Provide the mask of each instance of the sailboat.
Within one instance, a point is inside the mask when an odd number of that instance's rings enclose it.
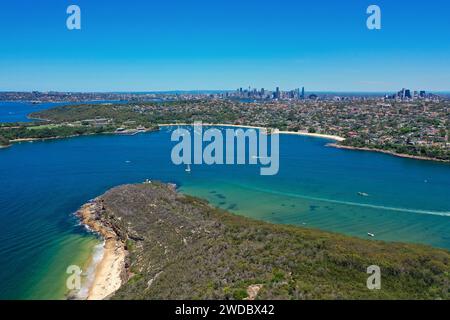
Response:
[[[186,172],[190,173],[191,171],[191,169],[190,164],[188,164],[185,170]]]

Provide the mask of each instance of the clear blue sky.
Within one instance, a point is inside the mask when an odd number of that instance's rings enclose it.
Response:
[[[310,91],[391,91],[405,87],[437,91],[450,91],[450,0],[310,0],[163,0],[123,0],[2,0],[0,7],[0,90],[123,91],[135,91],[209,89],[232,89],[249,86],[271,89],[276,86],[288,89],[304,86]],[[66,29],[66,8],[71,4],[80,5],[82,12],[82,31],[70,31]],[[371,31],[366,28],[366,9],[371,4],[378,4],[382,10],[382,31]]]

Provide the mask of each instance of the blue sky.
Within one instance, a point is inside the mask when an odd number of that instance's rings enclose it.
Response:
[[[450,91],[450,2],[446,0],[316,0],[312,1],[296,0],[171,0],[157,1],[129,0],[125,1],[99,0],[3,0],[0,9],[0,91],[11,90],[110,91],[153,91],[157,90],[230,89],[249,86],[270,89],[276,86],[287,89],[304,86],[310,91],[393,91],[403,87],[436,91]],[[66,27],[66,8],[71,4],[78,4],[82,11],[82,31],[69,31]],[[380,5],[382,12],[382,30],[372,32],[366,28],[366,8],[372,4]]]

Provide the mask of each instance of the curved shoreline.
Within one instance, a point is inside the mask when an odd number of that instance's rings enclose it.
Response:
[[[414,282],[410,287],[413,291],[409,294],[422,294],[424,289],[436,294],[436,286],[422,279],[429,279],[429,274],[443,274],[448,268],[447,250],[420,245],[395,241],[374,241],[338,233],[316,229],[265,222],[253,218],[241,217],[213,207],[198,198],[185,198],[172,189],[160,184],[135,184],[115,187],[96,200],[99,205],[103,227],[113,227],[122,238],[141,242],[136,246],[132,245],[134,254],[126,262],[140,272],[136,281],[140,281],[140,286],[134,286],[134,281],[120,283],[121,289],[114,298],[121,299],[189,299],[214,299],[210,294],[197,298],[198,294],[189,290],[200,280],[197,272],[192,273],[198,263],[196,259],[186,270],[186,261],[192,261],[192,256],[203,256],[205,247],[210,248],[208,257],[201,262],[213,266],[208,269],[202,269],[203,287],[210,288],[211,279],[217,279],[217,266],[222,267],[222,261],[248,261],[248,252],[236,253],[223,245],[239,236],[248,238],[249,248],[254,248],[256,262],[269,272],[263,279],[259,271],[249,275],[245,283],[247,298],[241,297],[236,299],[247,299],[259,294],[259,290],[252,296],[253,290],[273,283],[272,264],[278,266],[276,257],[296,257],[297,247],[285,254],[286,247],[291,248],[289,239],[295,239],[301,243],[313,241],[302,248],[307,251],[319,240],[326,245],[321,250],[322,255],[331,257],[327,264],[340,269],[355,278],[344,277],[339,279],[343,284],[345,299],[354,299],[353,291],[360,287],[370,300],[374,298],[360,284],[360,276],[354,277],[354,272],[361,272],[360,264],[354,266],[352,258],[356,255],[367,260],[366,264],[370,264],[374,257],[367,258],[367,251],[376,253],[376,258],[387,268],[393,265],[397,271],[389,275],[392,281],[399,281],[395,274],[402,273],[409,274],[408,279],[401,279],[406,286],[417,280],[417,284],[427,283],[425,287],[417,289]],[[310,259],[307,253],[308,262],[303,259],[288,261],[285,268],[294,265],[292,273],[297,272],[296,279],[303,281],[305,272],[311,271],[310,264],[321,266],[323,260]],[[224,268],[226,273],[220,279],[225,279],[218,287],[217,295],[224,299],[225,290],[219,286],[227,287],[234,283],[241,283],[247,272],[237,273],[237,279],[228,276],[229,272]],[[261,240],[254,236],[263,230],[272,244],[277,242],[280,247],[271,250],[268,256],[259,256],[266,250],[259,250]],[[251,270],[246,263],[239,262],[229,267],[234,270],[238,267],[244,270]],[[410,261],[436,261],[435,265],[411,265]],[[442,285],[445,290],[446,278],[441,276],[436,284]],[[350,289],[346,287],[348,279],[354,279],[355,283]],[[184,292],[178,293],[177,286],[183,281]],[[187,256],[179,256],[170,253],[188,251]],[[325,280],[335,284],[336,278],[331,275]],[[213,259],[223,251],[227,254],[221,259]],[[328,297],[335,292],[333,288],[329,289],[325,288]],[[399,290],[394,288],[392,292],[387,292],[386,299]],[[159,247],[156,251],[148,250],[149,246]],[[151,287],[158,278],[158,288]],[[316,277],[323,280],[323,273],[318,273]],[[299,266],[303,266],[304,273],[297,271]],[[261,298],[275,299],[270,294]],[[175,237],[165,237],[169,233],[173,233]],[[133,280],[133,273],[126,280]],[[189,251],[185,248],[192,248],[197,251]],[[421,275],[421,279],[416,279],[416,274]],[[136,227],[129,229],[130,224]],[[348,258],[350,262],[343,264]]]
[[[405,154],[396,153],[396,152],[387,150],[365,147],[357,147],[341,145],[334,143],[328,143],[327,146],[336,148],[341,149],[350,150],[361,151],[374,152],[381,153],[397,157],[410,159],[421,160],[438,162],[445,163],[450,163],[450,160],[446,160],[440,159],[421,156],[417,156]]]
[[[92,133],[76,135],[64,136],[49,137],[43,138],[23,138],[11,140],[10,141],[11,144],[7,146],[0,146],[0,148],[7,148],[11,146],[16,143],[26,142],[43,141],[64,139],[71,138],[86,136],[105,135],[114,135],[117,133],[111,132],[105,132],[103,133]],[[334,140],[340,142],[345,140],[345,138],[338,136],[324,134],[320,134],[304,132],[282,131],[275,129],[275,132],[279,134],[295,135],[306,136],[325,139]],[[227,127],[242,128],[257,129],[259,130],[268,128],[263,127],[244,125],[221,124],[217,124],[203,123],[202,126],[212,126]],[[191,126],[194,124],[182,123],[177,124],[158,124],[157,127],[187,126]],[[144,133],[157,131],[154,129],[148,129],[142,132]]]
[[[41,141],[56,140],[65,139],[88,136],[107,135],[120,135],[114,132],[103,132],[101,133],[90,133],[73,135],[65,136],[48,137],[42,138],[23,138],[11,140],[10,141],[11,144],[5,147],[9,147],[11,146],[15,143],[28,142]],[[144,133],[153,132],[158,131],[155,129],[147,129],[140,132]]]
[[[86,225],[89,229],[98,234],[104,239],[103,246],[103,256],[95,267],[93,282],[87,284],[88,288],[87,297],[81,297],[90,300],[101,300],[106,299],[116,292],[120,287],[124,281],[126,276],[126,269],[125,264],[127,253],[125,245],[111,226],[106,225],[102,219],[101,215],[102,207],[97,199],[83,206],[78,210],[77,215],[80,219],[82,224]]]
[[[445,163],[450,163],[450,160],[446,160],[421,156],[397,153],[393,151],[386,150],[366,147],[357,147],[341,145],[336,143],[329,143],[327,146],[340,149],[375,152],[382,153],[397,157],[419,160],[431,161]],[[106,132],[104,133],[94,133],[78,135],[74,135],[63,137],[33,138],[27,138],[11,140],[9,146],[0,146],[0,149],[5,149],[11,147],[14,143],[40,141],[55,140],[85,136],[104,135],[114,135],[117,133],[111,132]],[[304,136],[323,139],[334,140],[337,142],[341,142],[346,140],[346,138],[334,135],[322,134],[299,131],[281,131],[277,129],[273,129],[275,133],[289,135],[295,135]],[[263,130],[268,128],[263,127],[244,125],[202,123],[201,126],[211,126],[224,127],[243,128]],[[184,126],[192,126],[194,123],[171,123],[169,124],[156,124],[159,128],[163,127]],[[157,131],[154,129],[149,129],[144,131],[145,133]]]
[[[294,132],[296,131],[281,131],[277,129],[273,129],[275,133],[282,134],[297,135],[313,137],[326,139],[335,140],[340,142],[345,140],[345,138],[338,136],[325,134],[311,133],[300,131]],[[263,127],[254,126],[246,125],[223,124],[222,123],[216,124],[206,123],[202,123],[201,126],[212,126],[227,127],[244,128],[264,130],[269,128]],[[157,124],[161,127],[180,126],[192,126],[194,123],[176,123],[174,124]]]

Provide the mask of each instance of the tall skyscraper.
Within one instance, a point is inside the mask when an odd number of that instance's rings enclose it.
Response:
[[[280,99],[281,97],[281,95],[279,87],[276,87],[275,96],[276,99]]]
[[[411,93],[412,92],[408,89],[406,89],[405,92],[404,97],[410,99],[412,98]]]
[[[305,98],[305,88],[303,85],[301,93],[301,99],[304,100]]]

